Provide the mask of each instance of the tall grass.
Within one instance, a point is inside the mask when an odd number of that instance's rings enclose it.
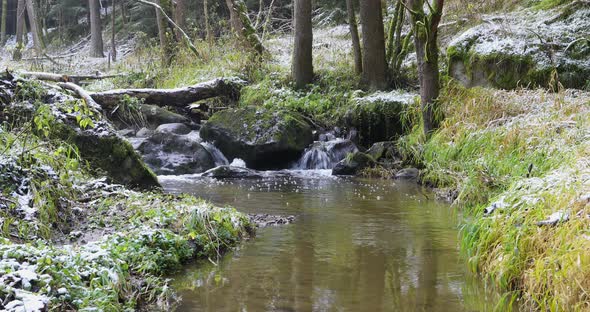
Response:
[[[466,208],[467,219],[462,228],[462,248],[472,270],[483,274],[502,290],[509,291],[504,299],[507,304],[516,297],[523,298],[524,307],[545,310],[584,310],[589,308],[590,266],[589,206],[584,194],[590,194],[590,146],[588,132],[590,121],[590,94],[567,90],[559,93],[519,90],[513,92],[475,88],[466,89],[451,82],[446,86],[440,99],[441,107],[446,118],[438,132],[425,142],[417,127],[408,135],[400,140],[399,147],[407,158],[417,160],[424,168],[423,180],[435,186],[456,188],[459,192],[455,204]],[[569,220],[553,226],[540,226],[536,224],[556,212],[563,212],[569,214]],[[483,215],[484,208],[494,203],[500,208],[490,216]]]

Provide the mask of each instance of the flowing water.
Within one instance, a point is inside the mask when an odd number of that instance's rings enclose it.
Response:
[[[242,244],[240,248],[222,257],[217,266],[206,260],[190,265],[174,277],[173,286],[180,291],[182,301],[178,311],[477,311],[492,310],[495,296],[484,290],[480,282],[467,273],[465,260],[460,258],[458,248],[457,215],[446,205],[432,200],[432,196],[415,184],[388,180],[365,180],[329,177],[329,171],[292,171],[288,174],[270,175],[262,180],[219,181],[197,177],[167,177],[161,181],[168,191],[192,193],[220,205],[230,205],[245,213],[263,213],[296,216],[296,221],[289,225],[259,229],[256,237]]]

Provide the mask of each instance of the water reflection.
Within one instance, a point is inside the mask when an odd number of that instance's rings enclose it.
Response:
[[[261,229],[256,237],[222,259],[217,267],[206,261],[190,266],[175,277],[175,287],[180,290],[183,300],[179,311],[480,311],[492,309],[490,294],[466,274],[464,262],[458,257],[456,219],[449,207],[429,200],[418,186],[390,181],[334,179],[320,176],[311,177],[278,177],[257,181],[220,182],[199,178],[183,180],[169,179],[162,182],[171,192],[190,192],[221,205],[229,204],[241,211],[252,213],[290,214],[297,215],[296,223],[281,227]]]

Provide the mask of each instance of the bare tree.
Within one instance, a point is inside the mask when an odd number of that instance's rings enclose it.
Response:
[[[418,64],[418,69],[420,84],[421,106],[423,121],[425,135],[429,135],[437,126],[434,114],[440,91],[439,70],[438,63],[439,55],[437,39],[438,35],[438,27],[443,13],[444,0],[436,0],[431,4],[427,1],[426,3],[429,9],[427,14],[424,9],[425,4],[424,0],[408,0],[408,10],[411,16],[414,33],[415,46]]]
[[[103,43],[102,32],[102,28],[100,14],[100,7],[99,0],[89,0],[90,23],[91,29],[91,47],[90,56],[95,57],[104,57]]]
[[[386,89],[387,85],[387,65],[385,51],[385,47],[384,28],[382,14],[381,0],[362,0],[360,7],[360,19],[362,27],[363,48],[362,51],[363,57],[362,64],[363,66],[362,77],[363,82],[369,89],[376,90]]]
[[[355,71],[358,75],[362,73],[362,56],[358,28],[356,20],[356,16],[354,4],[353,0],[346,0],[347,9],[348,15],[348,22],[351,35],[352,39],[352,43],[353,53],[355,65]]]
[[[312,9],[311,0],[295,0],[294,13],[294,44],[292,66],[292,73],[293,79],[297,87],[301,88],[310,83],[313,78],[313,60],[312,51],[313,37],[311,13]]]
[[[153,2],[161,8],[161,9],[156,8],[156,17],[158,28],[159,39],[161,48],[161,53],[162,65],[166,66],[170,64],[172,60],[173,56],[173,51],[172,44],[169,39],[167,35],[168,26],[167,21],[165,15],[166,8],[162,7],[162,4],[160,0],[154,0]]]
[[[203,0],[203,7],[205,23],[206,31],[206,39],[208,43],[211,43],[212,39],[211,29],[210,26],[209,17],[208,0]]]
[[[26,10],[28,14],[31,31],[33,37],[33,41],[35,49],[38,55],[42,55],[44,48],[44,43],[43,38],[40,31],[39,25],[39,21],[35,4],[33,0],[25,0]]]

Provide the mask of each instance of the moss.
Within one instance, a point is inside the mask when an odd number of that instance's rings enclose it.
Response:
[[[376,101],[370,102],[362,101],[347,108],[342,108],[337,115],[338,123],[344,125],[350,129],[355,128],[358,132],[358,140],[361,145],[368,147],[376,142],[383,141],[388,141],[401,135],[403,131],[401,116],[407,105],[401,102],[392,102]]]

